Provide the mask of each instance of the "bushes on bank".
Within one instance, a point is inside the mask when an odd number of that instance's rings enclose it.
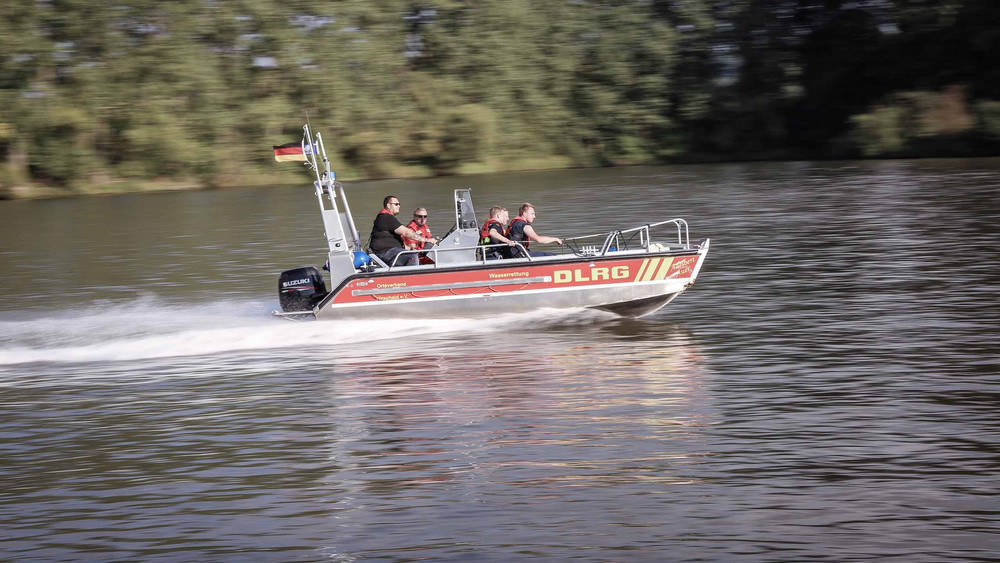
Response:
[[[953,86],[938,92],[916,91],[893,95],[864,114],[852,116],[850,138],[858,153],[865,157],[891,157],[970,156],[994,154],[1000,147],[1000,102],[983,100],[968,104],[963,87]]]

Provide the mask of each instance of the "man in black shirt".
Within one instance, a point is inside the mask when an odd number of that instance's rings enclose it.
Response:
[[[398,254],[404,251],[403,237],[425,243],[437,244],[438,240],[433,237],[427,238],[400,223],[395,217],[400,211],[400,203],[397,197],[392,195],[384,197],[383,208],[375,218],[370,240],[370,250],[389,266],[418,265],[418,258],[416,253],[405,256],[394,264],[393,262]]]
[[[521,243],[526,250],[529,246],[531,241],[537,242],[541,244],[549,244],[554,243],[559,245],[563,245],[563,241],[559,238],[550,236],[540,235],[536,233],[532,225],[534,219],[536,214],[533,205],[529,203],[523,203],[519,209],[519,215],[512,220],[508,226],[507,232],[506,236],[510,239]],[[529,255],[533,257],[552,256],[555,254],[545,252],[529,251]]]

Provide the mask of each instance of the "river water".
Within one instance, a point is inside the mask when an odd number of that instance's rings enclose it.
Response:
[[[43,561],[410,561],[505,561],[532,557],[555,561],[896,561],[993,560],[1000,555],[1000,384],[998,376],[1000,164],[998,160],[877,162],[745,164],[568,171],[356,184],[348,190],[363,233],[388,192],[401,198],[405,216],[418,204],[428,208],[435,233],[446,231],[452,189],[472,186],[480,213],[496,202],[513,209],[524,199],[537,205],[537,231],[555,235],[579,234],[676,217],[688,219],[693,239],[712,237],[712,250],[695,286],[653,316],[632,321],[593,311],[504,316],[489,321],[405,319],[341,323],[289,322],[272,318],[279,271],[323,261],[322,231],[310,186],[0,203],[0,559]]]

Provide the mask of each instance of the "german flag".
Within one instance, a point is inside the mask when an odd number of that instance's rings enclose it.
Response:
[[[297,161],[303,162],[308,161],[303,149],[303,143],[299,142],[294,142],[278,146],[273,146],[275,160],[280,162],[291,161]]]

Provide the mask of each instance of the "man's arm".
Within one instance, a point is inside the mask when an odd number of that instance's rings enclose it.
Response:
[[[407,238],[421,242],[435,244],[439,243],[437,239],[433,237],[426,238],[406,226],[402,225],[394,231],[394,232],[402,237]]]
[[[556,237],[538,235],[530,225],[525,225],[524,230],[525,235],[527,236],[529,240],[543,244],[547,244],[554,243],[560,245],[564,244],[562,240]]]
[[[501,241],[508,244],[510,246],[514,246],[514,242],[506,237],[500,232],[496,229],[491,227],[489,233],[489,235],[492,239]]]
[[[404,247],[408,250],[414,250],[418,249],[419,241],[411,237],[402,234]],[[412,232],[412,228],[408,227]]]

